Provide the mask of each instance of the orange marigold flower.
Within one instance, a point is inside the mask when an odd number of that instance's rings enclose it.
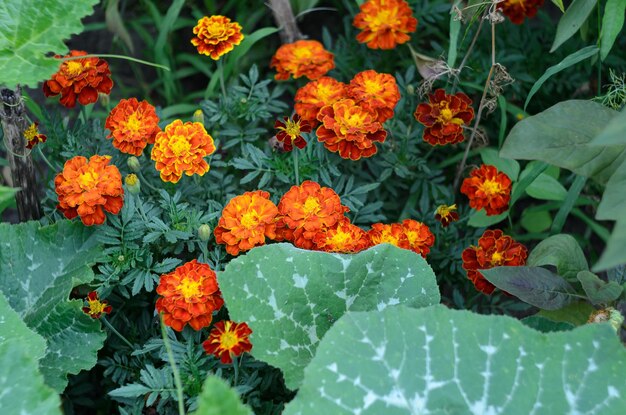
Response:
[[[113,145],[123,153],[131,154],[136,156],[140,156],[144,148],[149,144],[153,144],[156,136],[161,130],[158,124],[159,120],[154,107],[144,100],[140,102],[135,98],[121,100],[116,107],[112,109],[106,120],[105,127],[112,132],[106,138],[113,138]]]
[[[87,226],[103,224],[105,220],[105,211],[115,214],[119,213],[123,205],[123,196],[122,177],[117,167],[109,164],[111,157],[95,155],[88,160],[81,156],[74,157],[66,162],[62,172],[55,177],[55,190],[59,199],[58,209],[69,219],[80,216],[82,222]]]
[[[170,273],[162,275],[156,290],[160,297],[156,300],[156,311],[163,314],[163,319],[165,324],[177,331],[182,331],[187,323],[195,330],[199,330],[211,324],[213,312],[218,311],[224,304],[218,285],[216,274],[207,264],[200,263],[196,259],[178,267]]]
[[[341,220],[349,209],[341,204],[340,198],[331,188],[321,187],[318,183],[311,181],[306,181],[298,186],[292,186],[290,190],[284,194],[278,205],[279,217],[277,225],[277,240],[285,239],[292,242],[298,247],[306,249],[314,249],[314,239],[317,232],[335,226],[337,222]]]
[[[60,103],[68,108],[74,108],[77,97],[80,104],[85,105],[96,102],[98,98],[98,93],[109,94],[113,86],[113,82],[110,77],[111,73],[108,64],[105,60],[94,57],[89,58],[85,58],[63,61],[58,72],[54,74],[50,80],[46,81],[43,85],[43,91],[46,97],[61,94]],[[64,58],[87,55],[87,52],[83,51],[72,50],[69,55],[64,56]],[[55,55],[56,58],[61,58],[61,55]]]
[[[23,134],[25,139],[27,143],[25,147],[29,149],[33,149],[35,145],[40,144],[38,143],[43,143],[47,140],[47,136],[39,132],[38,128],[39,124],[38,122],[34,122],[25,130]]]
[[[543,0],[505,0],[499,3],[497,7],[502,13],[508,17],[513,24],[522,24],[525,17],[532,18],[537,14],[538,10],[543,4]]]
[[[391,224],[375,223],[368,232],[368,235],[371,241],[372,245],[377,245],[387,243],[405,249],[410,249],[409,241],[404,228],[401,224],[395,223]]]
[[[275,80],[287,80],[291,75],[295,79],[304,76],[310,80],[314,80],[323,76],[329,71],[335,67],[333,54],[324,49],[323,45],[319,42],[315,40],[298,40],[296,42],[280,46],[271,60],[270,67],[276,68],[277,72],[275,76]]]
[[[472,102],[467,95],[460,93],[453,95],[447,95],[443,89],[437,89],[433,94],[429,94],[429,103],[422,103],[417,106],[414,116],[418,122],[426,126],[423,135],[423,140],[432,145],[441,145],[461,143],[464,139],[463,130],[463,125],[469,124],[474,117],[474,111],[471,106]]]
[[[458,213],[456,212],[457,208],[456,204],[451,205],[447,205],[439,205],[436,210],[435,215],[435,219],[441,222],[443,227],[448,227],[449,223],[457,221],[459,217]]]
[[[215,324],[212,329],[207,340],[203,342],[203,348],[207,354],[211,354],[220,359],[223,364],[232,364],[233,358],[239,356],[245,352],[250,352],[252,348],[249,338],[252,331],[246,323],[237,323],[228,321],[221,321]]]
[[[155,143],[151,153],[151,159],[156,161],[155,166],[160,172],[160,176],[163,181],[177,183],[181,178],[183,173],[189,176],[195,174],[204,175],[209,169],[209,165],[203,158],[215,152],[216,148],[212,137],[208,134],[203,125],[197,122],[184,122],[176,120],[166,126],[165,130],[158,133],[155,139]]]
[[[197,36],[191,39],[192,44],[197,47],[199,53],[209,56],[216,61],[223,55],[233,50],[235,46],[239,45],[245,36],[241,33],[242,28],[237,22],[233,22],[227,17],[219,15],[214,15],[209,17],[206,16],[198,20],[198,24],[193,28],[193,33]]]
[[[399,44],[404,44],[410,40],[408,33],[415,32],[418,21],[413,17],[411,8],[405,0],[369,0],[360,5],[360,12],[354,17],[353,24],[355,27],[362,30],[355,38],[361,43],[365,43],[370,49],[393,49]]]
[[[310,123],[312,127],[316,127],[318,124],[317,116],[321,108],[327,105],[332,105],[340,99],[347,97],[347,85],[330,77],[325,76],[308,83],[297,90],[295,97],[295,111],[304,120]]]
[[[402,223],[403,230],[408,242],[408,249],[409,249],[425,258],[430,251],[430,247],[434,246],[435,237],[427,225],[412,219],[405,219]]]
[[[232,255],[237,255],[242,251],[247,251],[256,246],[265,244],[265,238],[275,239],[276,235],[276,217],[278,213],[278,207],[269,200],[269,192],[258,190],[253,192],[247,192],[242,195],[232,198],[224,208],[220,219],[214,233],[217,244],[226,244],[226,251]]]
[[[350,96],[356,101],[365,101],[371,107],[377,110],[378,114],[378,121],[382,123],[394,116],[394,109],[397,103],[400,99],[400,92],[394,76],[384,73],[379,73],[373,70],[367,70],[357,74],[351,81],[348,88]]]
[[[494,166],[488,165],[483,165],[471,171],[469,178],[464,179],[460,191],[468,197],[470,201],[470,207],[479,210],[485,208],[487,216],[496,215],[503,213],[508,209],[510,199],[511,187],[512,182],[506,174],[497,170]]]
[[[356,253],[368,248],[371,243],[366,232],[359,227],[351,223],[348,218],[342,218],[332,227],[320,230],[315,236],[313,241],[316,249],[327,252],[350,253]]]
[[[318,139],[328,150],[339,153],[342,158],[356,160],[374,155],[377,151],[374,142],[384,142],[387,134],[378,120],[378,112],[363,102],[358,103],[351,99],[341,99],[333,104],[323,107],[318,114],[318,120],[323,123],[316,131]]]
[[[307,143],[302,136],[301,133],[309,133],[313,130],[311,126],[307,121],[303,120],[296,113],[291,120],[288,116],[283,118],[284,121],[277,120],[274,127],[280,131],[276,135],[277,140],[283,143],[283,149],[286,151],[293,151],[293,144],[300,149],[304,148]]]
[[[486,294],[491,294],[495,288],[479,271],[480,270],[501,266],[521,266],[525,265],[528,254],[527,250],[525,246],[513,240],[510,236],[504,235],[501,230],[486,230],[479,239],[477,246],[471,246],[462,252],[463,267],[467,272],[467,276],[474,284],[476,289]]]
[[[102,314],[110,314],[113,308],[104,300],[99,300],[97,292],[93,291],[91,293],[90,291],[86,300],[88,305],[84,307],[82,307],[82,311],[89,315],[91,317],[95,319],[100,318]]]

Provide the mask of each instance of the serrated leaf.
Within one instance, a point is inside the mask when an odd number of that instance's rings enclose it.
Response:
[[[527,260],[527,265],[536,267],[540,266],[551,265],[556,267],[558,273],[568,279],[575,280],[578,273],[589,269],[588,265],[583,252],[575,238],[567,234],[557,234],[550,237],[540,242],[531,252]]]
[[[623,28],[626,8],[626,1],[622,0],[607,0],[605,4],[604,13],[601,28],[600,42],[601,52],[601,59],[604,60],[608,55],[614,44],[617,37]]]
[[[3,0],[0,4],[0,72],[2,76],[2,83],[12,89],[18,84],[36,87],[38,83],[48,78],[59,69],[60,61],[48,55],[52,53],[62,55],[67,53],[68,49],[64,41],[74,34],[80,33],[83,29],[81,19],[93,12],[93,7],[99,0],[78,0],[74,1],[56,0]]]
[[[510,317],[480,315],[439,306],[416,309],[399,306],[377,312],[358,312],[346,314],[329,331],[321,342],[315,357],[305,371],[305,379],[295,399],[287,405],[283,415],[344,414],[378,415],[431,414],[551,415],[556,414],[621,414],[626,406],[626,385],[623,381],[623,374],[626,369],[626,351],[611,328],[604,324],[587,325],[567,332],[541,333]]]
[[[129,384],[113,390],[108,393],[111,397],[126,398],[133,398],[137,397],[142,396],[152,391],[153,390],[141,384]]]
[[[253,331],[251,338],[253,345],[252,353],[255,357],[281,369],[284,374],[286,386],[295,390],[300,384],[304,368],[314,355],[317,344],[334,321],[348,311],[381,310],[391,305],[404,304],[420,307],[438,303],[440,298],[434,275],[430,267],[422,257],[410,251],[383,244],[354,255],[343,255],[301,250],[289,244],[275,244],[255,248],[245,255],[232,260],[217,277],[232,320],[247,322]]]
[[[243,404],[240,400],[237,394],[223,379],[216,376],[208,376],[204,383],[202,390],[198,398],[198,409],[190,415],[245,415],[252,414],[250,408]]]
[[[614,282],[606,282],[600,279],[597,275],[587,271],[582,271],[578,273],[577,277],[589,299],[594,304],[608,304],[617,299],[621,294],[623,290],[622,286]]]
[[[553,52],[561,45],[576,33],[587,19],[596,4],[597,0],[574,0],[567,9],[559,21],[556,32],[555,38],[552,46],[550,52]]]

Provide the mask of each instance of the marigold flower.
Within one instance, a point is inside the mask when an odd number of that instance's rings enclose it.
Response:
[[[176,120],[166,126],[165,130],[158,133],[155,139],[155,143],[151,153],[151,159],[156,161],[155,166],[160,172],[160,176],[163,181],[175,183],[179,181],[183,173],[189,176],[195,174],[204,175],[209,169],[209,164],[203,159],[216,151],[213,139],[207,132],[202,124],[195,122],[184,122]]]
[[[140,156],[147,144],[153,144],[156,136],[161,130],[158,124],[159,120],[154,107],[144,100],[140,102],[135,98],[121,100],[116,107],[112,109],[106,120],[105,127],[111,131],[107,138],[113,138],[113,145],[122,152],[136,156]]]
[[[249,338],[252,331],[246,323],[237,323],[228,320],[217,322],[212,328],[207,340],[203,342],[203,348],[207,354],[211,354],[220,359],[223,364],[230,364],[233,362],[233,357],[239,356],[245,352],[250,352],[252,348]]]
[[[408,249],[409,249],[425,258],[430,251],[430,247],[434,246],[435,237],[427,225],[412,219],[405,219],[402,223],[403,230],[408,242]]]
[[[349,209],[341,204],[340,198],[331,188],[321,187],[318,183],[311,181],[306,181],[298,186],[292,186],[290,190],[284,194],[278,205],[279,218],[277,224],[277,240],[288,240],[298,247],[306,249],[314,249],[314,238],[319,231],[335,226],[337,222],[341,220]]]
[[[488,165],[483,165],[471,171],[469,178],[464,179],[460,191],[468,197],[470,201],[470,207],[479,210],[485,208],[487,216],[496,215],[503,213],[508,209],[510,199],[511,187],[511,180],[506,174],[498,171],[494,166]]]
[[[123,205],[123,196],[122,177],[117,167],[109,164],[111,157],[95,155],[88,160],[81,156],[74,157],[66,162],[62,172],[55,177],[55,190],[59,199],[58,209],[69,219],[80,216],[82,222],[87,226],[103,224],[105,220],[105,211],[115,214],[119,213]]]
[[[498,3],[497,8],[502,11],[503,14],[507,16],[512,23],[517,24],[522,24],[525,17],[532,18],[537,14],[538,10],[543,4],[543,0],[505,0],[502,2]]]
[[[323,45],[319,42],[315,40],[298,40],[296,42],[280,46],[271,60],[270,67],[276,68],[277,72],[275,76],[275,80],[287,80],[291,75],[295,79],[304,76],[310,80],[314,80],[323,76],[329,71],[335,67],[333,54],[324,49]]]
[[[378,121],[381,123],[393,117],[395,107],[400,98],[400,92],[394,76],[384,73],[379,73],[373,70],[366,70],[355,75],[348,86],[350,96],[356,101],[364,101],[372,108],[376,109],[378,113]]]
[[[89,315],[91,317],[95,319],[100,318],[102,314],[111,314],[112,308],[107,301],[103,300],[99,300],[97,292],[93,291],[91,293],[90,291],[86,300],[88,305],[84,307],[82,307],[82,311]]]
[[[259,190],[252,192],[246,192],[242,195],[232,198],[224,208],[220,219],[214,233],[217,244],[226,244],[226,251],[232,255],[237,255],[242,251],[247,251],[256,246],[265,244],[265,238],[275,239],[276,235],[276,217],[278,213],[278,208],[269,198],[269,192]]]
[[[423,135],[423,140],[432,145],[441,145],[461,143],[464,139],[463,130],[463,125],[469,124],[474,117],[474,111],[471,106],[472,102],[467,95],[460,93],[453,95],[447,95],[443,89],[437,89],[433,94],[429,94],[429,103],[422,103],[417,106],[414,116],[418,122],[426,126]]]
[[[413,17],[411,8],[405,0],[368,0],[360,6],[360,12],[354,17],[353,24],[355,27],[362,30],[355,38],[361,43],[365,43],[370,49],[394,49],[396,45],[408,42],[410,39],[409,33],[415,32],[418,21]]]
[[[161,275],[159,284],[156,290],[160,297],[156,300],[156,311],[163,314],[163,319],[165,324],[177,331],[182,331],[187,323],[195,330],[199,330],[211,324],[213,312],[218,311],[224,304],[218,285],[215,272],[206,264],[200,263],[195,259],[178,267],[170,273]]]
[[[347,85],[330,77],[325,76],[313,81],[309,82],[305,85],[297,90],[295,97],[295,111],[302,119],[310,123],[312,127],[316,127],[319,123],[317,117],[320,109],[327,105],[332,105],[340,99],[347,97]]]
[[[33,149],[35,145],[40,144],[38,143],[43,143],[47,140],[47,136],[39,132],[38,128],[39,124],[38,122],[34,122],[25,130],[23,134],[25,139],[27,143],[25,147],[29,149]]]
[[[396,223],[390,224],[376,223],[370,226],[372,228],[368,231],[368,235],[371,241],[372,245],[377,245],[386,243],[405,249],[410,249],[410,244],[404,228],[401,224]]]
[[[435,219],[441,222],[442,227],[447,227],[450,223],[458,220],[460,215],[456,212],[457,208],[456,204],[451,205],[447,205],[439,205],[436,210],[435,215]]]
[[[214,15],[209,17],[206,16],[198,20],[198,24],[193,28],[193,33],[197,36],[191,39],[191,43],[198,48],[198,53],[209,56],[216,61],[223,55],[233,50],[235,46],[239,45],[245,36],[241,33],[242,28],[237,22],[233,22],[227,17],[219,15]]]
[[[283,143],[283,149],[286,151],[293,151],[293,144],[300,149],[304,148],[307,143],[302,136],[301,133],[309,133],[313,130],[311,126],[307,121],[303,120],[296,113],[291,120],[288,116],[283,118],[284,122],[277,120],[274,127],[280,131],[276,135],[277,140]]]
[[[53,96],[61,94],[60,103],[68,108],[74,108],[77,98],[80,105],[85,105],[96,102],[98,98],[98,93],[109,94],[113,86],[113,82],[110,77],[111,73],[108,64],[105,60],[94,57],[86,58],[63,61],[58,72],[54,74],[50,80],[46,81],[43,85],[43,92],[46,97]],[[72,50],[69,55],[64,56],[64,58],[87,55],[87,52],[83,51]],[[56,58],[61,58],[61,55],[55,55]]]
[[[362,157],[369,157],[378,152],[374,142],[384,142],[387,134],[378,120],[378,112],[362,102],[358,103],[351,99],[341,99],[333,104],[323,107],[318,114],[318,120],[323,123],[316,131],[318,139],[329,151],[338,152],[342,158],[356,160]]]
[[[371,242],[366,232],[359,227],[351,223],[348,218],[344,217],[337,222],[335,226],[318,231],[314,238],[314,244],[316,249],[327,252],[348,253],[356,253],[368,248]]]
[[[510,236],[504,235],[501,230],[486,230],[478,241],[478,245],[467,248],[462,252],[463,267],[467,272],[467,276],[474,284],[476,289],[486,294],[491,294],[495,288],[479,271],[480,270],[501,266],[521,266],[525,265],[528,253],[525,246],[513,240]]]

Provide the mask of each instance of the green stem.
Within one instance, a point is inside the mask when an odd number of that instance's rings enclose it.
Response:
[[[174,377],[174,381],[176,386],[177,397],[178,403],[178,409],[179,415],[185,415],[183,392],[182,384],[179,371],[176,365],[171,346],[169,339],[167,335],[165,323],[164,324],[162,312],[159,315],[160,319],[162,336],[167,353],[169,362],[171,366]]]
[[[40,146],[38,145],[34,147],[36,147],[40,156],[41,156],[44,161],[52,170],[54,172],[58,171],[60,169],[55,168],[51,163],[46,157],[43,153]]]
[[[99,54],[95,55],[91,54],[86,54],[88,55],[84,55],[69,57],[61,58],[61,60],[65,61],[81,59],[90,58],[102,58],[100,57],[108,58],[117,58],[135,62],[149,66],[157,67],[165,70],[170,72],[170,68],[166,66],[154,63],[139,59],[123,55],[111,54]]]
[[[295,147],[292,151],[293,155],[294,168],[295,176],[295,183],[296,185],[300,185],[299,176],[299,157],[298,152],[296,148]]]
[[[125,343],[132,349],[136,348],[116,329],[114,327],[106,318],[104,315],[101,318],[101,319],[105,325]]]
[[[234,357],[233,358],[234,378],[234,384],[235,388],[238,384],[239,370],[239,358],[240,357],[236,356]]]
[[[142,182],[143,183],[144,183],[151,189],[156,192],[160,191],[159,190],[150,184],[150,182],[145,178],[141,172],[142,171],[138,171],[137,174],[140,178]]]
[[[600,96],[601,95],[602,85],[602,59],[598,58],[597,63],[597,92],[596,96]],[[597,5],[597,17],[598,33],[598,37],[600,37],[601,29],[601,17],[600,2],[598,2]]]
[[[224,60],[220,59],[217,62],[218,69],[219,75],[220,86],[221,88],[223,97],[226,99],[227,97],[225,85],[224,72],[224,66],[223,61]]]

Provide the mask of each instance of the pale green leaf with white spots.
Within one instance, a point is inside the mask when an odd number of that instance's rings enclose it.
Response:
[[[440,297],[434,273],[425,260],[415,253],[389,245],[379,245],[355,255],[344,255],[302,250],[287,244],[273,244],[252,249],[248,254],[232,260],[218,276],[219,284],[231,318],[238,322],[247,322],[253,331],[251,338],[253,346],[252,353],[255,357],[281,369],[284,374],[286,385],[292,389],[298,388],[301,382],[304,369],[315,354],[317,344],[334,322],[348,311],[382,310],[389,306],[400,304],[421,307],[439,303]]]
[[[626,371],[626,351],[611,328],[604,324],[586,325],[567,332],[540,333],[509,317],[480,315],[439,306],[418,309],[396,306],[381,311],[348,313],[331,328],[319,345],[316,355],[306,369],[303,383],[295,399],[287,405],[283,415],[354,414],[364,415],[445,414],[509,415],[552,415],[557,414],[622,415],[626,406],[626,387],[623,376]]]

